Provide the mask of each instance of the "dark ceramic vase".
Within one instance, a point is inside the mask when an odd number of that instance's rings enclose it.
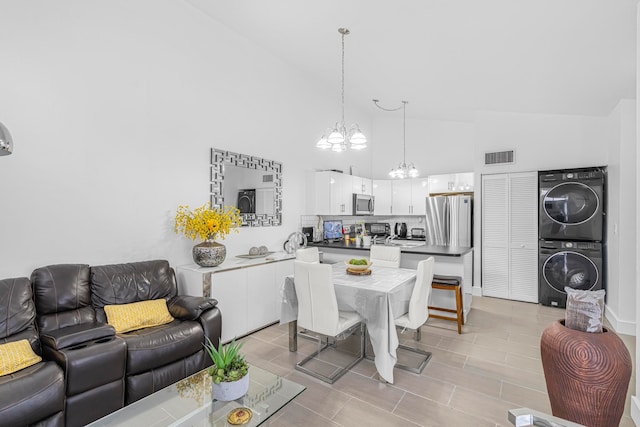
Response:
[[[574,330],[564,326],[564,320],[555,321],[545,329],[541,338],[541,357],[553,415],[571,421],[590,427],[605,427],[618,426],[624,410],[626,396],[632,371],[632,361],[628,350],[620,338],[615,333],[603,328],[603,333],[591,333]]]
[[[215,242],[212,237],[203,242],[194,246],[192,252],[193,259],[196,264],[202,267],[215,267],[221,264],[226,259],[226,247],[222,244]]]

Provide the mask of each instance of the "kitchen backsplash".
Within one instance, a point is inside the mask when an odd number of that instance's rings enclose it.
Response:
[[[326,220],[342,220],[343,226],[345,233],[351,232],[355,232],[357,227],[365,223],[389,223],[392,231],[397,222],[402,222],[406,223],[408,232],[413,228],[425,228],[425,216],[328,216],[306,215],[301,215],[300,224],[299,228],[306,227],[313,227],[318,234],[318,229],[322,230],[322,222]],[[318,236],[314,240],[320,240]]]

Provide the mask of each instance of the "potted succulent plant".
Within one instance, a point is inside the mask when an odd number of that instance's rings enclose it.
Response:
[[[213,362],[213,366],[210,367],[208,371],[212,378],[213,397],[220,401],[228,401],[235,400],[243,396],[247,393],[249,386],[249,379],[248,366],[244,358],[240,353],[243,343],[236,343],[234,338],[229,344],[225,345],[220,344],[217,349],[210,340],[206,336],[205,350]]]

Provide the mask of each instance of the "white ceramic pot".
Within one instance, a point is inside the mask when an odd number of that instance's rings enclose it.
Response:
[[[371,245],[371,243],[372,237],[368,235],[367,236],[363,236],[363,246],[366,247],[372,246]]]
[[[248,392],[249,384],[249,372],[244,377],[237,381],[231,382],[222,382],[219,384],[212,383],[213,398],[219,401],[230,401],[238,399],[244,396]]]

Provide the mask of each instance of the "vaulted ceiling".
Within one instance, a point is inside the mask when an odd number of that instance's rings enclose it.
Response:
[[[398,105],[401,99],[409,100],[408,115],[418,118],[469,120],[477,110],[559,114],[607,115],[621,98],[635,98],[636,62],[636,0],[395,0],[327,0],[311,2],[296,0],[240,0],[228,1],[186,0],[210,17],[266,49],[336,93],[339,101],[341,43],[338,27],[348,27],[352,33],[346,37],[345,72],[347,100],[376,113],[370,99],[377,98],[388,105]]]

